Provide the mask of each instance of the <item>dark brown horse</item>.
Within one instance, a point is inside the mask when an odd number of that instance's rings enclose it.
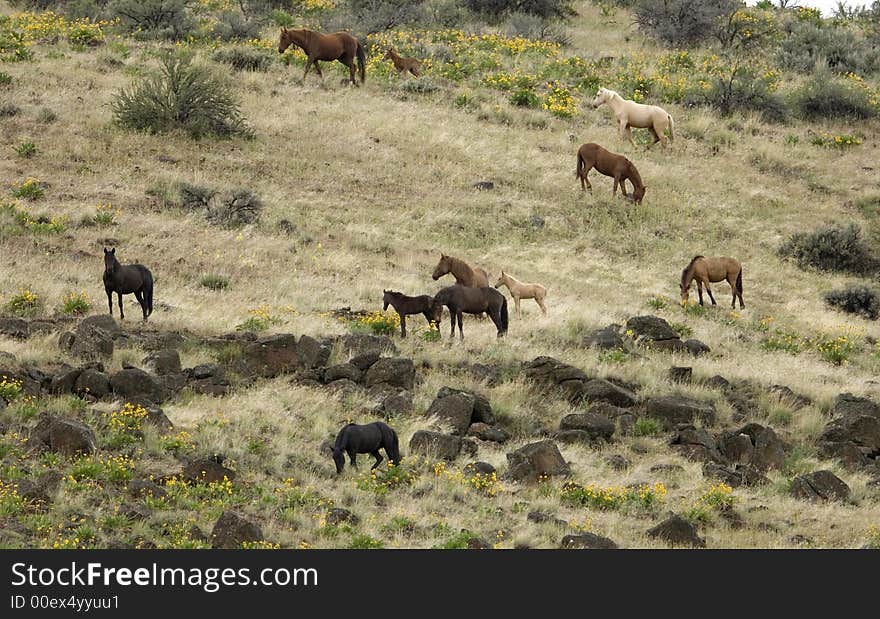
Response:
[[[631,199],[636,203],[641,203],[645,193],[646,188],[637,169],[626,157],[613,153],[594,143],[587,143],[582,145],[578,151],[576,176],[580,179],[583,190],[592,189],[588,176],[589,171],[594,168],[599,172],[614,179],[613,196],[615,195],[619,184],[624,196],[629,198],[624,181],[629,180],[633,186],[633,194]]]
[[[287,29],[282,27],[279,40],[278,52],[283,53],[292,43],[302,49],[307,56],[307,60],[303,76],[304,81],[312,65],[323,80],[323,75],[317,61],[338,61],[349,68],[351,84],[357,85],[355,65],[357,59],[361,84],[365,82],[365,67],[366,61],[364,48],[357,39],[347,32],[339,32],[331,34],[326,34],[304,29]]]
[[[463,313],[476,314],[487,313],[497,328],[497,337],[502,337],[507,333],[509,321],[506,297],[495,288],[487,287],[469,287],[456,284],[440,290],[434,298],[436,304],[434,318],[437,323],[442,317],[442,305],[449,309],[451,321],[451,337],[454,337],[456,320],[458,324],[460,338],[463,339],[462,325]]]
[[[383,311],[387,310],[390,304],[396,311],[400,317],[401,336],[406,338],[406,324],[405,319],[406,315],[419,314],[423,314],[429,324],[429,326],[438,322],[434,317],[436,314],[435,303],[439,308],[442,313],[442,305],[436,304],[434,298],[429,295],[408,296],[396,291],[388,290],[383,290]]]
[[[123,303],[122,298],[123,294],[134,294],[142,309],[144,322],[153,310],[153,277],[148,268],[140,264],[122,265],[115,256],[115,247],[109,250],[104,247],[104,254],[105,268],[103,276],[103,280],[108,300],[110,313],[112,316],[112,296],[114,292],[118,294],[118,302],[120,313],[120,318],[124,319]]]

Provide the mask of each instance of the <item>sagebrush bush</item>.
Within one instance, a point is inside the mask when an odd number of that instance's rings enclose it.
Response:
[[[195,23],[187,8],[188,0],[114,0],[109,8],[110,16],[119,20],[120,26],[140,37],[177,40],[183,38],[193,30]]]
[[[638,0],[634,7],[635,20],[640,29],[664,44],[677,47],[690,46],[714,36],[720,17],[732,14],[741,6],[737,0],[665,0],[661,2],[654,0]]]
[[[260,218],[263,207],[262,199],[249,189],[240,189],[232,190],[228,195],[221,196],[215,200],[216,204],[208,210],[208,219],[213,223],[226,227],[237,227],[258,222]]]
[[[250,19],[246,17],[239,11],[225,11],[218,16],[218,22],[214,25],[213,34],[215,38],[225,41],[243,41],[260,38],[261,24],[257,19]]]
[[[780,43],[778,55],[778,63],[782,68],[794,71],[809,72],[819,61],[823,61],[834,71],[840,73],[854,72],[861,74],[868,74],[880,69],[880,50],[875,49],[865,41],[860,39],[848,28],[831,26],[823,23],[821,26],[811,22],[793,22]]]
[[[854,285],[846,288],[832,291],[825,294],[825,301],[830,306],[844,312],[860,315],[871,320],[876,320],[880,314],[880,297],[877,292],[863,285]]]
[[[872,256],[868,247],[862,239],[859,228],[855,223],[844,226],[828,226],[809,233],[795,233],[778,250],[781,256],[793,259],[803,268],[813,268],[829,271],[846,271],[856,273],[866,273],[877,267],[876,261]]]
[[[213,198],[218,192],[214,189],[209,187],[191,184],[186,182],[180,182],[178,189],[181,206],[189,210],[209,209]]]
[[[833,118],[852,119],[863,119],[873,117],[878,112],[871,104],[869,96],[865,89],[849,80],[834,79],[829,69],[820,69],[800,88],[791,94],[791,106],[804,118],[817,120]]]
[[[267,71],[274,61],[274,57],[267,52],[249,47],[236,47],[222,48],[216,51],[211,57],[214,61],[231,65],[235,69],[241,71]]]
[[[745,65],[728,69],[725,74],[715,77],[707,90],[689,98],[689,102],[712,106],[725,116],[735,112],[759,112],[766,121],[779,122],[785,120],[787,113],[786,105],[782,98],[774,92],[771,78],[768,78],[766,73],[752,66]]]
[[[169,54],[164,57],[158,73],[146,78],[117,94],[112,103],[115,122],[124,128],[153,133],[162,133],[178,129],[184,131],[194,138],[212,135],[221,137],[242,136],[251,136],[252,132],[245,122],[237,102],[230,92],[229,84],[208,68],[193,63],[189,57]]]

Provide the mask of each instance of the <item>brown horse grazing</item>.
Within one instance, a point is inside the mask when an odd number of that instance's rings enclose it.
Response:
[[[409,57],[403,57],[397,54],[393,48],[394,47],[389,47],[384,56],[383,59],[392,61],[399,75],[404,75],[407,71],[417,78],[420,74],[420,69],[421,63],[418,59]]]
[[[406,323],[405,316],[415,314],[423,314],[430,326],[439,322],[434,319],[436,312],[435,304],[439,306],[442,313],[442,305],[438,304],[431,295],[408,296],[396,291],[388,290],[383,290],[383,311],[386,311],[389,305],[393,306],[400,318],[401,336],[406,338]]]
[[[432,274],[432,279],[437,280],[444,275],[452,273],[457,283],[469,287],[484,287],[489,286],[489,277],[487,272],[483,269],[479,267],[474,267],[463,260],[452,256],[448,256],[441,253],[441,258],[434,270]]]
[[[332,34],[326,34],[304,29],[289,30],[282,27],[279,40],[278,52],[282,53],[293,43],[305,52],[307,60],[303,76],[304,81],[312,65],[323,80],[323,75],[317,61],[338,61],[349,68],[351,84],[357,85],[355,66],[355,58],[359,66],[360,81],[364,84],[366,59],[364,48],[358,40],[347,32],[339,32]]]
[[[637,169],[626,157],[613,153],[594,143],[586,143],[579,148],[577,156],[577,167],[576,176],[581,180],[582,190],[592,189],[587,175],[592,168],[603,174],[614,178],[614,183],[612,195],[615,196],[619,184],[624,196],[639,204],[640,204],[644,196],[646,188]],[[626,179],[633,184],[633,194],[631,199],[628,195],[625,184]]]
[[[497,337],[502,337],[507,333],[509,322],[507,303],[506,297],[496,289],[487,286],[476,288],[456,284],[440,290],[434,298],[436,304],[434,318],[437,323],[442,317],[442,309],[444,305],[449,309],[451,321],[451,337],[454,337],[456,320],[457,320],[460,337],[463,341],[462,321],[463,313],[476,314],[487,313],[497,328]]]
[[[682,271],[681,280],[681,298],[682,304],[687,302],[692,281],[696,279],[700,305],[703,305],[702,289],[704,284],[713,305],[717,305],[708,284],[726,280],[730,285],[733,296],[731,308],[735,307],[737,298],[739,298],[740,308],[745,308],[742,293],[743,289],[742,280],[742,268],[740,262],[730,257],[712,257],[708,258],[699,255],[694,257],[686,268]]]

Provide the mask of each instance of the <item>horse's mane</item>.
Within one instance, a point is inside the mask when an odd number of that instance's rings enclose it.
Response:
[[[342,443],[345,432],[345,430],[352,426],[357,425],[353,423],[348,423],[340,430],[335,439],[334,445],[334,449],[342,448]]]
[[[447,257],[452,264],[457,264],[463,266],[472,271],[475,269],[472,266],[462,259],[449,255],[445,257]]]
[[[641,178],[640,174],[635,166],[631,161],[627,159],[629,165],[630,175],[630,179],[635,186],[636,182],[639,186],[645,186]]]
[[[687,274],[692,271],[695,263],[697,260],[702,258],[705,256],[699,255],[693,257],[689,264],[685,268],[682,272],[681,283],[683,287]]]

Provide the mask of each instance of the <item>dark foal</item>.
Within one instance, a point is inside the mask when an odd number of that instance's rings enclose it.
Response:
[[[336,438],[332,452],[332,456],[336,466],[337,474],[341,474],[344,467],[344,453],[348,454],[352,468],[357,468],[356,455],[360,453],[369,453],[376,459],[370,470],[375,469],[384,459],[378,451],[383,448],[390,462],[396,466],[400,461],[398,437],[395,431],[383,422],[374,422],[365,425],[349,424],[342,428]]]
[[[434,318],[435,312],[435,300],[431,295],[408,296],[396,291],[388,290],[383,290],[383,311],[386,311],[390,304],[394,308],[400,317],[401,336],[406,338],[406,320],[406,315],[423,314],[429,325],[436,324]]]
[[[506,296],[494,288],[488,287],[473,288],[456,284],[440,290],[434,298],[436,304],[434,318],[438,323],[442,316],[442,305],[449,308],[452,328],[450,336],[454,338],[456,320],[458,324],[460,338],[463,339],[462,324],[463,313],[478,314],[487,313],[497,328],[497,337],[502,337],[507,333],[509,321]]]
[[[104,247],[104,254],[105,268],[103,276],[104,287],[108,298],[109,310],[112,316],[112,296],[114,292],[118,294],[118,302],[120,313],[120,318],[124,320],[123,301],[123,294],[134,294],[143,312],[144,322],[152,312],[153,302],[153,277],[148,268],[139,264],[123,265],[116,259],[115,247],[109,250]]]

